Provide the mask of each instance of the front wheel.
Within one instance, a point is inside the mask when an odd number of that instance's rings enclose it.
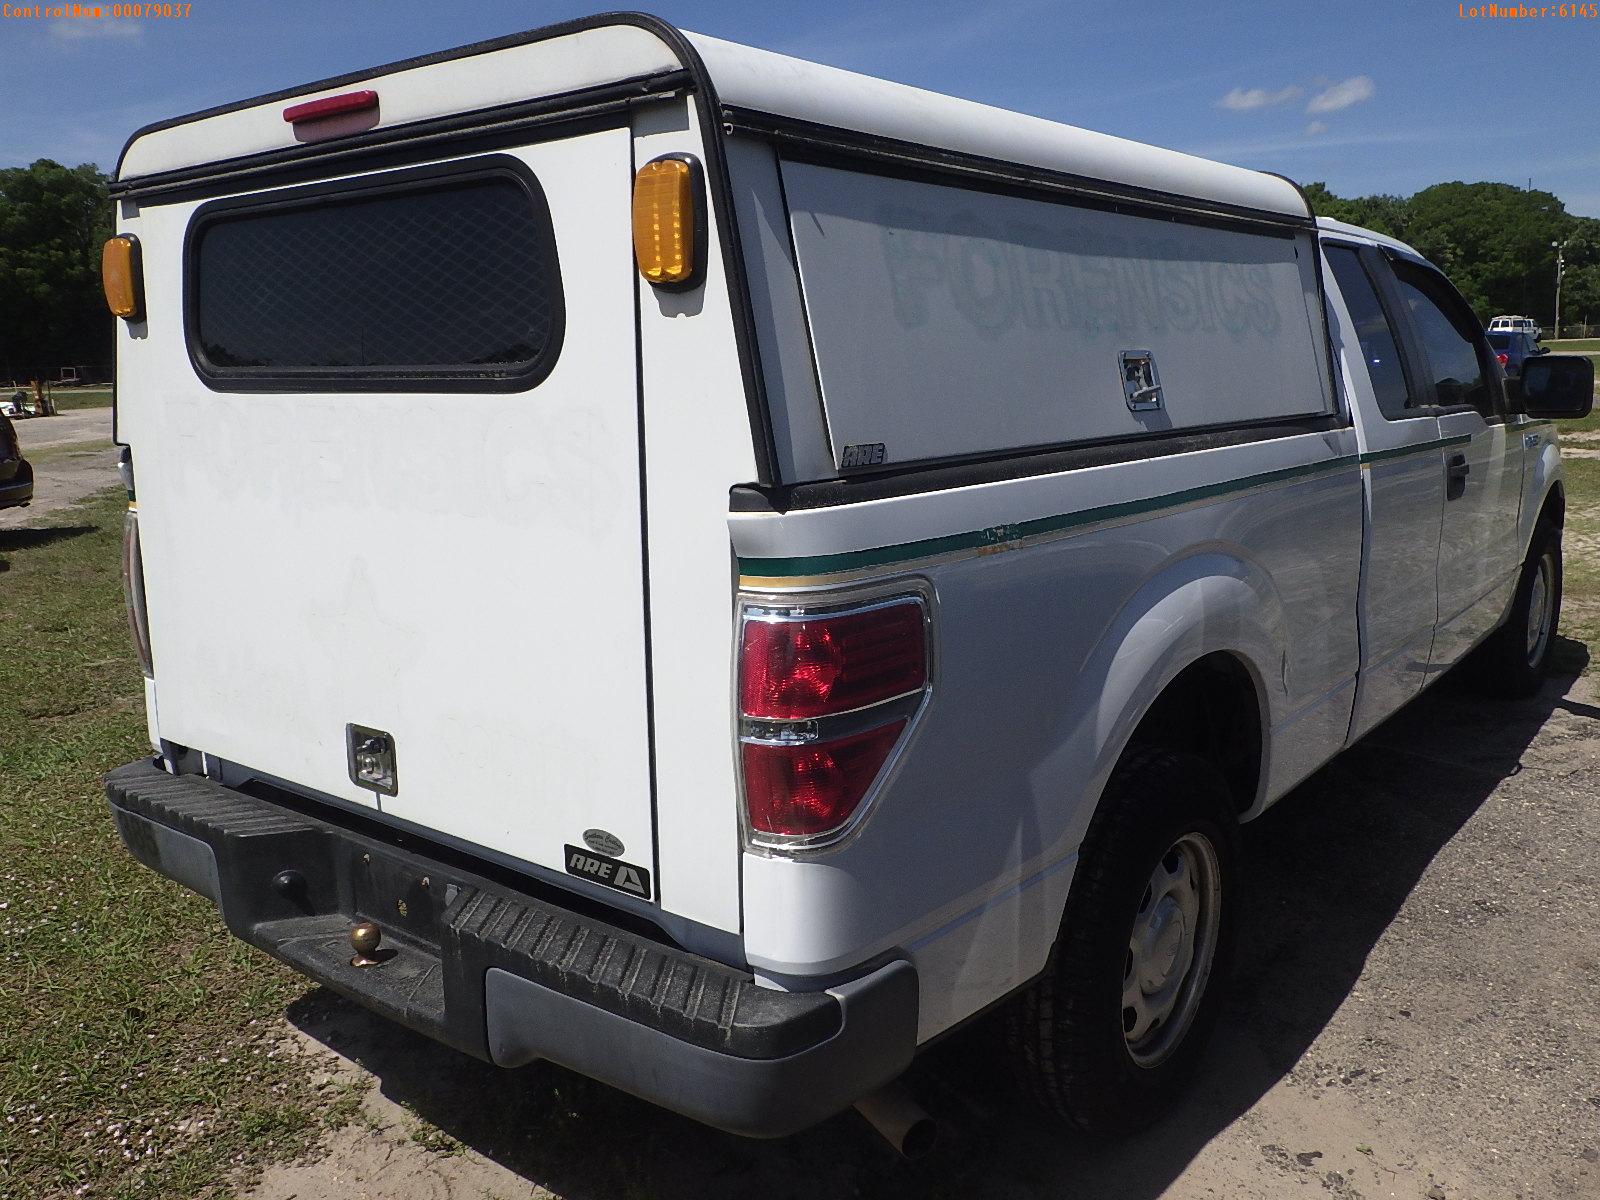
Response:
[[[1025,1078],[1041,1101],[1086,1131],[1111,1135],[1131,1132],[1152,1122],[1171,1105],[1194,1070],[1219,1009],[1232,951],[1237,904],[1238,834],[1230,792],[1214,766],[1199,757],[1159,749],[1134,749],[1119,763],[1084,840],[1060,933],[1044,972],[1010,1007],[1009,1041]]]
[[[1504,624],[1484,643],[1480,658],[1480,676],[1490,692],[1509,698],[1527,697],[1537,691],[1544,679],[1558,623],[1562,596],[1562,560],[1561,529],[1542,520],[1536,529],[1518,581],[1511,609]]]

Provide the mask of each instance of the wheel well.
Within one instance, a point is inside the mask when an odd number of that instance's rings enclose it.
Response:
[[[1540,522],[1548,520],[1558,528],[1564,527],[1565,502],[1564,489],[1558,481],[1550,490],[1545,499],[1539,518]]]
[[[1261,711],[1253,678],[1242,662],[1231,654],[1218,652],[1195,661],[1171,681],[1144,715],[1128,744],[1159,747],[1200,756],[1213,763],[1229,785],[1238,811],[1243,812],[1255,803],[1261,768]]]

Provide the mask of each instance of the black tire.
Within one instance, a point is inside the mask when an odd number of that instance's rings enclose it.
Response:
[[[1194,1072],[1223,1001],[1235,937],[1241,855],[1233,799],[1221,775],[1205,759],[1162,749],[1130,749],[1114,772],[1083,841],[1060,932],[1044,972],[1008,1008],[1008,1045],[1023,1078],[1041,1103],[1087,1132],[1109,1136],[1128,1134],[1151,1123],[1170,1107]],[[1199,954],[1180,977],[1179,990],[1194,988],[1186,1023],[1162,1058],[1141,1063],[1125,1029],[1124,989],[1132,965],[1135,922],[1146,929],[1153,870],[1190,837],[1204,838],[1214,850],[1219,903],[1209,971],[1202,971]]]
[[[1508,699],[1524,698],[1536,693],[1544,681],[1559,620],[1562,594],[1562,561],[1561,528],[1541,519],[1536,529],[1520,574],[1511,608],[1503,625],[1485,641],[1477,656],[1477,679],[1488,693]],[[1535,638],[1530,632],[1536,597],[1542,593],[1542,636]]]

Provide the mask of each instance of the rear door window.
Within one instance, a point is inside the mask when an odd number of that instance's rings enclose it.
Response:
[[[563,331],[563,295],[549,211],[538,182],[522,164],[505,155],[457,166],[422,168],[214,203],[199,210],[187,236],[186,321],[191,357],[200,376],[214,389],[227,390],[517,390],[535,385],[553,366]]]
[[[1412,406],[1396,338],[1373,284],[1354,249],[1341,246],[1326,246],[1327,260],[1356,329],[1363,360],[1366,365],[1381,413],[1391,420],[1418,415],[1407,411]]]

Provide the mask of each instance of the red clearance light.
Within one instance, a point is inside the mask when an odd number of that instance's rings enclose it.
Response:
[[[839,616],[820,615],[798,620],[749,620],[744,624],[741,648],[740,705],[743,716],[773,720],[803,720],[848,711],[922,689],[927,677],[922,605],[911,599],[879,607]]]
[[[350,113],[375,109],[379,102],[378,92],[370,90],[363,90],[323,98],[290,106],[283,110],[283,119],[291,125]]]
[[[822,743],[798,744],[744,743],[742,753],[746,803],[750,827],[758,833],[788,837],[808,837],[835,830],[847,823],[876,778],[908,723],[899,719],[888,725]]]

